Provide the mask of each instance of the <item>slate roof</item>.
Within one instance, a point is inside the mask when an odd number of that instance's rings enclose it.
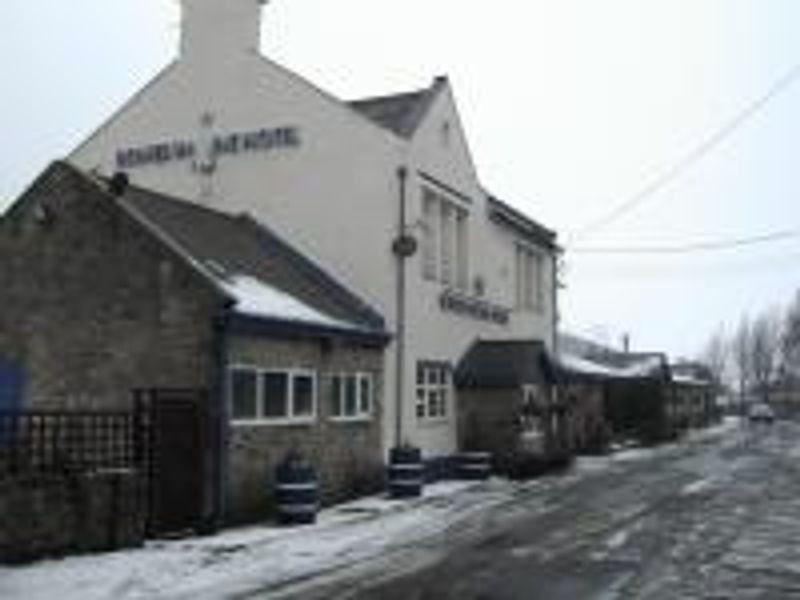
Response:
[[[379,126],[390,131],[399,136],[408,139],[413,135],[425,116],[433,100],[446,82],[446,77],[437,77],[431,87],[416,91],[384,96],[353,100],[346,103],[352,108],[365,117]]]
[[[496,197],[489,195],[489,215],[491,219],[510,227],[535,243],[551,250],[559,250],[556,240],[557,234]]]
[[[479,340],[473,344],[458,364],[454,376],[454,382],[458,388],[511,388],[529,384],[555,383],[555,373],[551,359],[543,342],[536,340],[513,340],[493,341]]]
[[[152,191],[131,186],[120,199],[120,204],[151,228],[159,236],[176,245],[195,266],[204,270],[225,289],[231,276],[247,277],[272,287],[298,300],[313,309],[365,332],[385,334],[385,323],[383,317],[308,258],[292,247],[271,230],[248,215],[230,215]]]
[[[668,379],[672,376],[666,354],[657,352],[626,352],[600,344],[574,335],[561,333],[559,337],[560,355],[558,359],[558,370],[565,381],[573,382],[615,379],[638,379],[645,378]]]

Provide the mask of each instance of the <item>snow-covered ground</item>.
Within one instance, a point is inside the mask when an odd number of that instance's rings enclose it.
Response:
[[[511,505],[522,493],[529,499],[556,486],[572,484],[577,480],[632,461],[645,460],[677,450],[678,444],[641,450],[633,449],[602,457],[580,459],[570,473],[560,477],[548,477],[523,483],[497,479],[484,482],[442,482],[427,486],[423,498],[409,501],[398,501],[379,496],[366,498],[321,511],[316,525],[293,528],[260,525],[228,530],[210,537],[151,542],[141,549],[98,555],[49,560],[22,567],[0,567],[0,598],[35,600],[121,600],[179,598],[207,599],[226,598],[259,590],[276,590],[298,585],[307,580],[334,577],[341,571],[363,563],[374,569],[377,560],[394,561],[393,568],[398,569],[399,549],[434,539],[438,548],[447,548],[447,536],[455,535],[478,515],[501,505]],[[688,437],[688,443],[701,443],[724,436],[739,426],[730,420],[715,428],[693,433]],[[698,484],[684,493],[695,493],[703,486]]]

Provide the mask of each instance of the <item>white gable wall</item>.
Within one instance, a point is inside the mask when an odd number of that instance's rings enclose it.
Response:
[[[191,160],[146,165],[129,169],[132,182],[230,212],[250,212],[376,305],[384,306],[384,290],[394,281],[390,240],[395,224],[397,190],[396,169],[402,163],[403,142],[365,121],[362,117],[271,62],[254,55],[243,55],[234,68],[209,70],[198,63],[178,62],[160,79],[73,153],[70,159],[77,166],[110,174],[115,170],[115,155],[120,149],[173,140],[202,138],[201,116],[209,111],[215,118],[212,130],[219,134],[257,130],[262,127],[297,126],[300,138],[300,147],[220,156],[215,174],[209,178],[194,172]]]

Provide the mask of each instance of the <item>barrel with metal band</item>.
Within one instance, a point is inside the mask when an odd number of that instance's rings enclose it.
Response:
[[[460,479],[471,480],[484,480],[488,479],[491,473],[491,453],[487,452],[469,451],[471,452],[462,452],[457,455],[457,465],[456,463],[457,474]]]
[[[422,492],[424,476],[424,467],[420,449],[412,446],[403,446],[390,449],[390,458],[387,473],[389,491],[391,498],[408,498],[419,497]]]
[[[277,513],[280,521],[286,524],[310,524],[315,522],[317,513],[319,509],[319,485],[317,476],[313,466],[300,456],[291,455],[277,467],[275,472]]]

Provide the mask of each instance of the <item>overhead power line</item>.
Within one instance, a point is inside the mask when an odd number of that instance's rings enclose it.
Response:
[[[575,240],[581,239],[610,224],[648,199],[665,187],[735,133],[740,128],[765,108],[773,100],[786,90],[800,78],[800,63],[797,63],[772,85],[767,92],[748,105],[722,127],[714,132],[689,152],[669,169],[632,196],[599,218],[589,223],[574,235]]]
[[[675,245],[651,246],[589,247],[576,247],[569,250],[575,253],[612,254],[679,254],[701,252],[720,251],[772,243],[794,238],[800,238],[800,229],[773,232],[756,236],[723,239]]]

